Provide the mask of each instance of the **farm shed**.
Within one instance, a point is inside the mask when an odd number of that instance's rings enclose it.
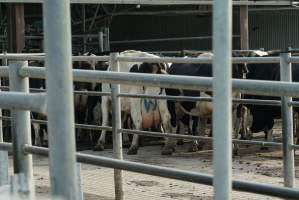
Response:
[[[169,51],[192,50],[210,50],[212,45],[211,38],[211,6],[159,6],[143,5],[139,6],[133,5],[72,5],[72,22],[73,48],[74,52],[81,52],[89,50],[96,52],[108,50],[109,46],[100,48],[100,32],[109,34],[104,40],[109,40],[110,48],[113,51],[120,51],[128,49],[132,49],[150,51]],[[248,11],[248,18],[249,26],[248,30],[249,38],[249,49],[256,49],[263,48],[267,50],[272,49],[284,49],[288,47],[298,48],[299,44],[298,27],[299,17],[299,13],[296,7],[280,7],[266,6],[264,7],[250,7]],[[42,24],[42,9],[40,4],[25,4],[24,8],[26,43],[24,52],[42,52],[43,31]],[[7,50],[7,13],[6,5],[0,3],[1,8],[0,39],[2,51]],[[234,7],[233,26],[233,49],[240,49],[240,16],[239,7]],[[105,32],[105,28],[110,31]]]
[[[299,198],[296,175],[295,149],[299,148],[294,142],[293,133],[295,121],[293,109],[299,105],[297,101],[299,88],[298,79],[292,80],[292,73],[299,73],[298,69],[299,57],[293,54],[293,50],[285,50],[275,54],[261,51],[245,50],[251,54],[247,56],[232,55],[233,44],[232,17],[233,4],[250,5],[270,5],[277,6],[288,5],[297,6],[298,2],[280,1],[245,1],[215,0],[213,7],[212,53],[208,52],[196,57],[171,57],[154,55],[147,52],[134,51],[112,52],[104,56],[87,55],[79,56],[72,56],[71,14],[70,3],[100,2],[108,4],[110,0],[52,0],[43,2],[44,37],[32,35],[31,39],[37,37],[44,40],[44,47],[36,50],[46,52],[37,54],[13,53],[0,54],[2,61],[0,68],[1,77],[9,77],[9,91],[0,91],[0,108],[11,110],[12,132],[12,141],[5,142],[0,131],[0,167],[1,195],[16,196],[26,199],[31,199],[36,195],[35,187],[45,183],[49,195],[65,199],[93,199],[84,195],[84,184],[92,183],[95,187],[88,190],[95,193],[98,183],[90,181],[96,176],[92,173],[83,183],[81,178],[82,166],[97,173],[103,173],[114,179],[113,183],[100,179],[115,195],[102,197],[103,191],[97,192],[96,198],[132,199],[136,195],[135,188],[141,185],[151,187],[158,186],[162,192],[151,196],[153,199],[162,198],[168,199],[203,198],[219,200],[231,200],[236,194],[234,190],[283,198]],[[76,103],[73,92],[87,95],[95,93],[86,90],[76,91],[76,82],[103,83],[104,93],[95,95],[101,96],[102,103],[101,110],[107,120],[111,113],[111,126],[103,120],[102,126],[94,127],[103,130],[111,130],[113,138],[113,151],[102,153],[76,151],[75,129],[78,125],[74,119]],[[276,106],[283,119],[278,132],[282,135],[281,141],[238,140],[239,132],[234,132],[235,111],[242,102],[246,104]],[[209,113],[214,137],[206,137],[205,129],[202,136],[197,133],[193,135],[177,134],[177,127],[169,116],[178,110],[174,107],[168,106],[167,98],[178,100],[195,101],[195,107],[202,101],[213,102]],[[277,147],[281,158],[279,164],[267,169],[272,162],[254,163],[254,171],[264,167],[273,175],[276,168],[280,173],[278,179],[274,181],[243,175],[250,172],[248,168],[243,172],[244,161],[232,156],[232,150],[238,149],[238,144]],[[186,139],[195,142],[201,140],[212,144],[212,149],[208,149],[208,162],[212,164],[208,169],[197,167],[207,161],[202,156],[201,150],[196,158],[202,161],[190,167],[186,159],[188,155],[193,155],[198,149],[189,154],[183,151],[176,152],[176,139]],[[22,52],[22,42],[26,37],[19,33],[23,30],[22,5],[17,5],[10,14],[14,23],[7,23],[9,28],[9,50]],[[30,111],[46,115],[49,135],[49,147],[43,147],[31,143],[31,115]],[[158,99],[150,102],[158,107],[164,131],[156,132],[143,130],[142,105],[148,98]],[[151,149],[145,149],[139,157],[136,156],[139,145],[135,137],[141,135],[164,138],[164,146],[160,156]],[[136,0],[112,0],[119,4],[125,3],[134,4],[137,9],[149,4],[197,4],[201,3],[211,5],[212,1],[178,0],[140,0],[136,6]],[[131,179],[138,176],[126,174],[125,171],[139,173],[182,181],[213,186],[213,191],[184,183],[174,184],[154,179],[126,181],[125,177]],[[257,69],[270,66],[262,64],[271,64],[269,70],[263,74],[267,77],[275,66],[275,78],[256,80],[246,76],[254,66]],[[30,93],[29,78],[46,79],[47,89],[35,94]],[[98,50],[110,51],[112,42],[110,38],[111,27],[98,34],[101,41]],[[183,73],[165,73],[168,63],[183,64],[194,64],[189,73],[181,64]],[[90,34],[86,36],[86,23],[83,23],[83,35],[75,35],[84,41],[82,47],[74,45],[80,53],[88,50]],[[135,130],[123,126],[122,113],[130,111]],[[134,134],[129,151],[123,150],[122,133]],[[273,96],[277,99],[264,100],[260,99],[244,99],[240,94]],[[108,63],[111,70],[95,70],[94,62]],[[44,66],[28,66],[28,60],[46,61]],[[183,92],[182,96],[167,96],[167,88]],[[199,96],[185,96],[184,90],[200,91]],[[129,110],[125,110],[126,105],[123,97],[130,97]],[[271,132],[274,124],[274,117],[272,126],[262,130],[266,135]],[[175,188],[176,192],[166,192],[165,184]],[[189,167],[178,167],[174,160],[179,160]],[[129,86],[129,93],[124,92],[121,84]],[[79,68],[72,68],[72,61],[79,62]],[[43,173],[33,169],[36,164],[45,166],[38,169]],[[49,157],[49,160],[39,159],[33,155]],[[242,48],[249,48],[242,39]],[[114,168],[110,173],[102,168]],[[239,171],[233,170],[239,162]],[[246,198],[238,194],[236,199]],[[98,166],[91,169],[87,164]],[[255,194],[248,197],[261,198]],[[12,152],[12,157],[8,158],[8,152]],[[10,2],[19,2],[22,0],[10,0]],[[135,97],[144,99],[132,101]],[[129,158],[125,157],[123,152],[127,152]],[[47,169],[49,173],[49,179],[45,173]],[[39,185],[35,185],[35,180],[39,181]],[[31,0],[38,3],[42,0]],[[111,12],[105,8],[106,14]],[[189,192],[190,185],[194,189]],[[213,93],[207,98],[203,94],[207,95]],[[204,66],[209,68],[207,73]],[[198,189],[203,192],[195,193]],[[239,96],[235,99],[236,92]],[[94,68],[88,68],[91,64]],[[8,173],[12,174],[9,179]]]

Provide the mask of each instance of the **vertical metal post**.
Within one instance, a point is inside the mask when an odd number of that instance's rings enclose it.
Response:
[[[109,50],[110,52],[110,37],[109,28],[105,27],[107,28],[104,28],[104,37],[105,35],[104,39],[105,37],[104,44],[104,51],[108,52]]]
[[[240,6],[240,46],[242,50],[248,50],[249,48],[249,39],[248,22],[248,6],[246,5],[242,5],[244,6]]]
[[[0,151],[0,164],[1,162],[0,167],[0,186],[7,185],[9,182],[8,167],[9,163],[8,156],[8,152],[4,151]],[[4,142],[2,141],[0,140],[0,142]]]
[[[294,150],[292,146],[293,144],[293,106],[288,104],[292,101],[292,97],[287,97],[283,96],[285,97],[281,97],[282,104],[281,108],[282,116],[282,121],[283,143],[283,160],[284,168],[283,166],[284,178],[284,185],[287,187],[294,187],[295,185],[295,171],[294,154]],[[292,80],[292,68],[291,63],[288,62],[288,60],[291,55],[290,53],[282,53],[280,57],[280,71],[281,81],[286,81],[291,82]]]
[[[4,151],[0,151],[0,186],[1,186],[5,185],[9,183],[8,174],[8,165],[9,167],[8,158],[8,152]],[[0,142],[3,142],[3,128],[2,119],[0,121]],[[0,116],[2,117],[2,111],[0,108]],[[0,86],[1,84],[1,79],[0,81]]]
[[[33,191],[33,184],[32,161],[32,155],[28,154],[24,154],[23,147],[25,143],[31,145],[31,130],[30,115],[30,111],[18,110],[12,110],[12,130],[11,128],[13,143],[13,149],[14,171],[15,174],[19,174],[23,173],[26,178],[26,185],[28,185],[29,191]],[[22,77],[18,75],[19,70],[23,67],[28,67],[28,61],[18,61],[9,63],[9,81],[10,91],[15,91],[20,92],[29,93],[29,77]]]
[[[25,36],[24,38],[25,30],[24,9],[24,4],[16,3],[14,4],[8,4],[7,10],[8,28],[7,30],[8,34],[8,51],[11,52],[15,52],[20,53],[23,49],[25,45]]]
[[[3,142],[3,122],[2,117],[0,120],[0,142]],[[7,66],[7,59],[3,58],[5,59],[2,59],[2,66]],[[0,107],[0,116],[1,118],[2,116],[2,110]],[[2,83],[2,77],[0,77],[0,87]],[[6,54],[6,52],[3,53]],[[0,91],[1,93],[1,88]],[[1,10],[1,6],[0,8]]]
[[[113,84],[111,85],[112,107],[112,125],[113,143],[113,147],[114,157],[121,160],[123,159],[122,142],[122,133],[117,131],[122,128],[120,127],[122,126],[121,121],[121,104],[119,96],[118,96],[120,92],[120,85],[118,84]],[[115,199],[118,200],[123,200],[123,178],[122,171],[120,170],[114,169],[114,173],[115,193]],[[119,63],[116,59],[118,55],[118,53],[111,53],[110,56],[110,61],[109,65],[110,65],[112,70],[115,71],[119,72]]]
[[[9,165],[8,160],[8,152],[4,151],[0,151],[0,186],[1,186],[5,185],[9,183],[8,172]],[[4,141],[3,136],[3,123],[2,118],[0,120],[0,142],[2,142]],[[3,59],[2,61],[2,65],[5,66],[7,65],[7,59]],[[1,118],[2,116],[2,109],[0,109],[0,116]],[[2,77],[0,77],[0,87],[1,85]],[[1,89],[0,91],[1,93]]]
[[[86,13],[85,4],[82,4],[82,24],[83,40],[83,53],[87,52],[86,51],[86,47],[87,39],[85,33],[86,35]]]
[[[76,170],[75,145],[74,115],[73,94],[73,85],[71,52],[71,36],[70,13],[70,0],[52,0],[50,1],[44,1],[43,5],[44,17],[44,27],[46,60],[46,82],[47,86],[48,114],[49,148],[50,170],[51,192],[53,196],[57,196],[66,199],[77,199],[78,189],[78,180]]]
[[[103,42],[104,42],[103,32],[101,30],[98,34],[99,49],[99,52],[103,52],[104,50]]]
[[[213,158],[214,176],[213,184],[214,186],[214,200],[227,200],[231,199],[232,182],[231,178],[232,174],[232,101],[231,93],[232,95],[231,77],[232,69],[231,71],[232,29],[232,0],[214,0],[213,9],[213,51],[214,55],[213,60],[213,74],[214,78],[213,85],[213,104],[214,108],[213,112],[213,124],[214,138],[213,142],[214,154]]]
[[[81,163],[77,162],[79,163],[76,163],[77,174],[78,184],[78,189],[77,200],[82,200],[84,199],[82,187],[81,172]]]

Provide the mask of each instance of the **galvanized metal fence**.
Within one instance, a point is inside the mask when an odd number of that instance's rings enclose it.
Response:
[[[299,83],[290,83],[291,63],[299,63],[299,57],[293,57],[288,54],[283,54],[279,57],[255,58],[231,58],[231,32],[232,0],[217,0],[214,6],[213,29],[213,60],[208,58],[153,58],[123,57],[114,52],[110,56],[94,57],[75,57],[76,60],[94,60],[109,61],[114,72],[71,70],[71,51],[70,10],[69,1],[52,0],[43,2],[44,10],[46,62],[47,69],[28,67],[27,61],[15,61],[19,60],[43,60],[43,56],[1,55],[0,58],[11,60],[9,67],[5,66],[0,67],[0,75],[5,77],[9,76],[10,84],[10,92],[0,92],[0,107],[12,109],[13,135],[13,144],[5,143],[0,140],[0,150],[13,151],[14,159],[14,173],[25,176],[23,183],[27,186],[20,192],[29,198],[34,194],[32,168],[32,154],[49,155],[50,163],[51,189],[52,195],[68,199],[81,199],[76,161],[113,168],[115,169],[115,189],[116,199],[123,199],[122,178],[121,170],[125,170],[210,185],[214,184],[214,199],[231,199],[231,189],[288,198],[299,198],[299,190],[294,188],[294,149],[292,127],[292,110],[291,97],[299,97]],[[213,101],[214,105],[213,124],[214,136],[214,176],[204,174],[126,161],[122,160],[122,132],[149,135],[153,134],[122,129],[120,117],[120,94],[119,84],[135,85],[137,81],[140,85],[168,88],[178,88],[196,90],[212,90],[214,95]],[[236,180],[232,180],[231,173],[232,166],[231,109],[232,100],[231,93],[232,89],[244,93],[273,96],[282,96],[283,138],[284,166],[285,187]],[[73,97],[72,80],[87,82],[103,82],[112,84],[113,122],[112,130],[113,134],[114,159],[78,153],[75,152]],[[122,62],[134,62],[213,63],[214,78],[172,76],[141,74],[118,72]],[[281,63],[281,82],[231,79],[231,63]],[[47,113],[48,119],[49,141],[49,149],[31,146],[29,110]],[[29,94],[29,86],[28,77],[37,78],[46,78],[47,84],[47,94]],[[0,182],[7,186],[7,153],[1,153],[1,161]],[[144,1],[148,4],[163,4],[168,1]],[[181,137],[174,134],[156,134],[156,136],[171,137]],[[199,4],[195,1],[188,1],[189,4]],[[125,1],[115,1],[115,3],[125,3]],[[143,1],[133,2],[141,5]],[[176,4],[180,1],[170,1]],[[187,3],[181,1],[181,5]]]

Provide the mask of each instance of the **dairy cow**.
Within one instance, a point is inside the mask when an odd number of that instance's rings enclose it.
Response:
[[[187,121],[182,119],[186,118],[197,117],[199,120],[198,124],[199,126],[199,130],[195,130],[195,127],[190,128],[193,134],[198,135],[205,135],[205,130],[206,124],[208,119],[211,119],[213,107],[211,102],[204,102],[200,101],[196,102],[184,101],[180,102],[176,102],[172,100],[168,100],[167,103],[169,111],[171,115],[171,125],[173,130],[176,130],[180,121]],[[197,76],[204,77],[212,77],[212,64],[172,64],[167,72],[171,75]],[[212,93],[208,92],[191,90],[166,89],[166,95],[179,96],[204,97],[211,97]],[[232,68],[232,76],[235,78],[242,78],[247,71],[246,66],[242,64],[234,64]],[[172,154],[174,150],[176,144],[175,140],[171,140],[171,142],[167,143],[165,149],[164,154]],[[202,142],[201,145],[198,141],[194,141],[190,147],[188,151],[196,151],[202,147]],[[236,111],[237,105],[234,104],[233,109],[233,123],[236,124],[240,121]],[[212,53],[206,53],[199,56],[212,57]],[[233,93],[233,97],[238,97],[241,95],[238,93]],[[236,138],[237,132],[238,131],[234,131],[234,137]]]
[[[272,141],[272,137],[274,122],[274,120],[281,117],[281,106],[257,105],[244,104],[240,105],[239,109],[241,109],[243,117],[243,122],[241,132],[244,138],[248,139],[252,138],[252,134],[263,131],[265,134],[265,140]],[[249,71],[246,78],[252,80],[278,81],[280,81],[280,64],[276,63],[265,63],[261,64],[247,64],[248,70]],[[280,100],[280,97],[253,95],[247,94],[243,96],[246,99],[274,100]],[[292,80],[295,82],[299,82],[299,69],[297,64],[293,64],[292,71]],[[249,56],[260,57],[273,56],[277,56],[277,54],[268,55],[267,52],[254,52]],[[297,116],[298,108],[294,107],[294,111]],[[245,106],[245,108],[242,107]]]
[[[148,128],[161,121],[164,131],[168,132],[171,131],[169,123],[170,117],[165,100],[144,99],[132,98],[121,98],[122,125],[129,115],[132,120],[133,127],[138,130],[142,130]],[[120,68],[121,72],[143,73],[160,74],[165,73],[163,64],[157,63],[124,62],[122,62]],[[156,87],[147,87],[136,85],[133,86],[129,85],[121,85],[120,88],[121,93],[140,94],[153,94],[151,95],[165,94],[164,90],[160,88]],[[102,96],[102,126],[107,126],[109,114],[111,110],[111,98],[107,96]],[[129,51],[120,52],[120,56],[129,57],[127,56],[140,57],[152,57],[156,58],[158,56],[144,52],[138,51],[129,50]],[[137,154],[139,146],[139,136],[134,133],[132,142],[129,149],[127,153],[130,154]],[[101,135],[94,150],[104,150],[106,134],[105,129],[101,134]],[[106,84],[102,83],[102,92],[111,92],[110,84]],[[129,142],[125,134],[124,143]],[[110,70],[110,67],[107,69]]]

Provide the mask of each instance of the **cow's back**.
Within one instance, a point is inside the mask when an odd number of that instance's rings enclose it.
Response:
[[[145,52],[132,50],[128,50],[123,52],[122,52],[118,55],[125,57],[147,57],[158,58],[159,56]],[[138,86],[134,85],[120,85],[120,92],[122,93],[126,93],[139,94],[144,92],[143,87],[142,85]],[[120,62],[119,69],[120,72],[130,72],[131,68],[136,65],[138,65],[138,66],[142,64],[142,62]],[[121,108],[121,109],[125,111],[129,111],[130,109],[130,98],[121,98],[121,103],[122,101]],[[102,91],[105,92],[109,92],[111,91],[110,84],[104,83],[102,85]],[[110,71],[111,71],[111,66],[109,66],[107,70]]]

